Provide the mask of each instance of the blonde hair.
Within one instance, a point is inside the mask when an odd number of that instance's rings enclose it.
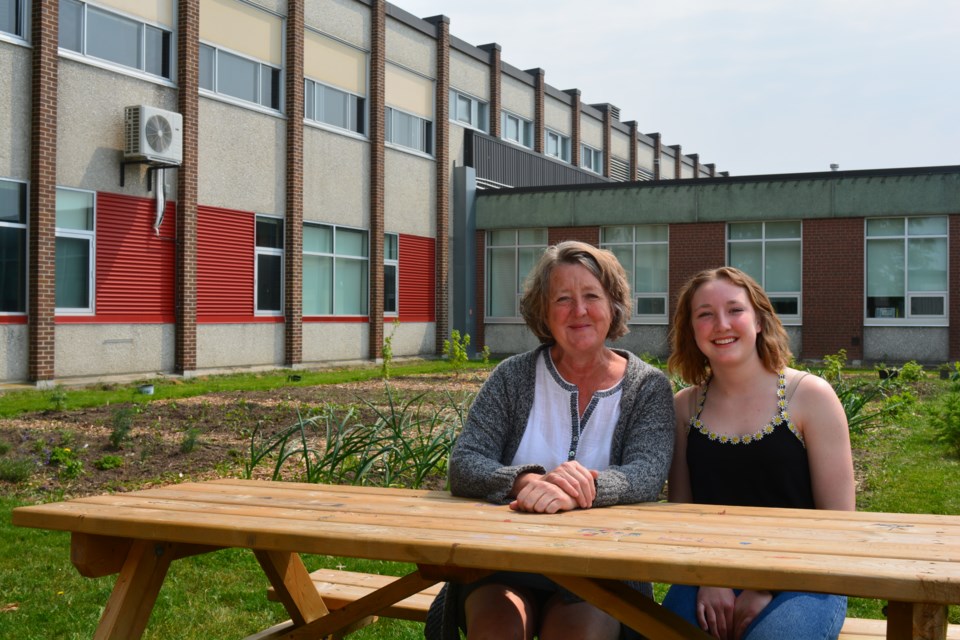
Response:
[[[606,339],[614,340],[628,333],[627,321],[630,316],[631,305],[629,284],[625,271],[612,252],[579,241],[565,241],[556,245],[548,247],[526,279],[524,292],[520,306],[522,315],[527,325],[542,343],[551,343],[555,341],[547,323],[547,316],[549,305],[550,277],[554,267],[563,264],[580,265],[592,273],[600,282],[610,302],[611,308],[611,322]]]
[[[789,344],[789,337],[774,310],[771,301],[760,285],[751,277],[742,271],[732,267],[722,267],[702,271],[691,278],[681,289],[671,328],[671,353],[668,359],[668,368],[670,372],[679,374],[682,379],[690,384],[701,384],[709,378],[709,362],[696,343],[691,320],[693,297],[700,286],[710,281],[724,280],[744,289],[760,324],[760,332],[757,337],[756,348],[764,367],[770,371],[775,372],[788,365],[792,357]]]

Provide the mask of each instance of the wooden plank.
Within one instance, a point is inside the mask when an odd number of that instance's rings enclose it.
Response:
[[[276,596],[283,604],[296,626],[301,626],[327,615],[329,611],[315,587],[299,555],[295,553],[263,550],[255,550],[256,557],[274,589]]]
[[[141,637],[170,564],[173,559],[175,545],[142,541],[137,541],[132,544],[94,636],[94,640],[134,640]]]
[[[133,542],[130,538],[120,538],[112,536],[100,536],[74,532],[71,536],[71,561],[81,575],[89,578],[102,577],[120,572],[132,546]]]
[[[655,601],[645,597],[622,582],[587,579],[556,575],[547,575],[551,580],[616,618],[632,629],[639,631],[652,640],[710,640],[712,636],[691,625],[678,615],[658,605]]]
[[[947,640],[947,607],[943,605],[922,604],[896,601],[890,601],[887,607],[887,640]]]

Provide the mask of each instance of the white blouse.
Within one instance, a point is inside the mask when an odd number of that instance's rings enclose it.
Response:
[[[512,461],[512,465],[537,464],[549,471],[566,461],[575,459],[588,469],[604,470],[609,466],[613,434],[620,412],[620,402],[622,391],[622,379],[612,388],[595,392],[584,412],[583,416],[579,416],[579,401],[577,387],[563,379],[554,366],[549,349],[545,349],[537,364],[534,402],[521,443]]]

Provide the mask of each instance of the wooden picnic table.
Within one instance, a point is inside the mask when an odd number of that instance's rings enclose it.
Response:
[[[498,569],[541,573],[653,639],[708,637],[621,583],[627,580],[837,593],[889,601],[887,639],[944,640],[948,605],[960,603],[960,516],[755,508],[649,503],[548,515],[513,512],[509,508],[451,496],[445,492],[228,479],[82,498],[14,509],[14,525],[72,532],[71,561],[87,578],[120,573],[96,633],[95,638],[137,638],[142,634],[170,563],[175,559],[230,547],[252,549],[295,625],[275,637],[318,638],[362,624],[368,617],[440,580],[476,578]],[[414,563],[419,570],[343,608],[329,613],[300,559],[301,552]]]

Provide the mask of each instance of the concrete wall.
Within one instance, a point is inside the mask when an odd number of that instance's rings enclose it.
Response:
[[[30,86],[31,62],[31,50],[25,46],[16,45],[0,40],[0,124],[0,176],[26,180],[29,176],[29,166],[31,98]]]
[[[450,87],[459,90],[485,101],[490,101],[490,75],[489,66],[452,48],[450,52]]]
[[[386,23],[386,56],[388,61],[396,63],[430,78],[436,78],[436,40],[392,18],[388,17]]]
[[[539,345],[539,341],[529,330],[525,324],[495,324],[487,323],[484,327],[484,344],[490,347],[491,352],[497,354],[512,354],[524,352],[534,348]]]
[[[510,76],[501,74],[501,108],[528,120],[533,121],[535,114],[535,98],[534,91],[532,86]]]
[[[865,360],[869,362],[884,362],[888,364],[900,363],[912,360],[924,363],[946,362],[949,358],[948,327],[863,327],[864,341],[863,348]]]
[[[305,220],[340,224],[365,228],[369,227],[370,185],[369,141],[309,125],[304,127],[303,158],[303,183],[304,187],[303,204]]]
[[[544,98],[544,118],[546,127],[568,136],[572,135],[572,131],[571,110],[569,105],[546,94]]]
[[[25,380],[28,376],[28,345],[27,341],[28,335],[27,325],[0,324],[0,382],[9,382]]]
[[[385,228],[391,231],[431,237],[436,236],[436,178],[435,161],[415,154],[389,148],[385,155]]]
[[[611,156],[619,158],[626,161],[630,160],[630,138],[629,134],[624,133],[613,127],[611,134]]]
[[[599,150],[603,151],[603,125],[601,121],[587,115],[581,114],[580,127],[581,125],[581,143],[585,144]]]
[[[363,3],[352,0],[312,0],[304,4],[304,17],[305,25],[343,40],[368,51],[370,47],[370,8]]]
[[[284,363],[284,325],[279,323],[201,324],[197,326],[197,370],[230,367],[271,365],[280,366]],[[303,333],[306,335],[306,324]]]
[[[365,323],[312,322],[303,324],[303,363],[334,361],[347,361],[369,358],[369,326]]]
[[[170,324],[58,324],[56,328],[55,368],[57,377],[78,377],[136,373],[151,373],[171,371],[174,365],[174,326]],[[246,351],[235,349],[235,342],[232,346],[234,351],[241,352]]]

